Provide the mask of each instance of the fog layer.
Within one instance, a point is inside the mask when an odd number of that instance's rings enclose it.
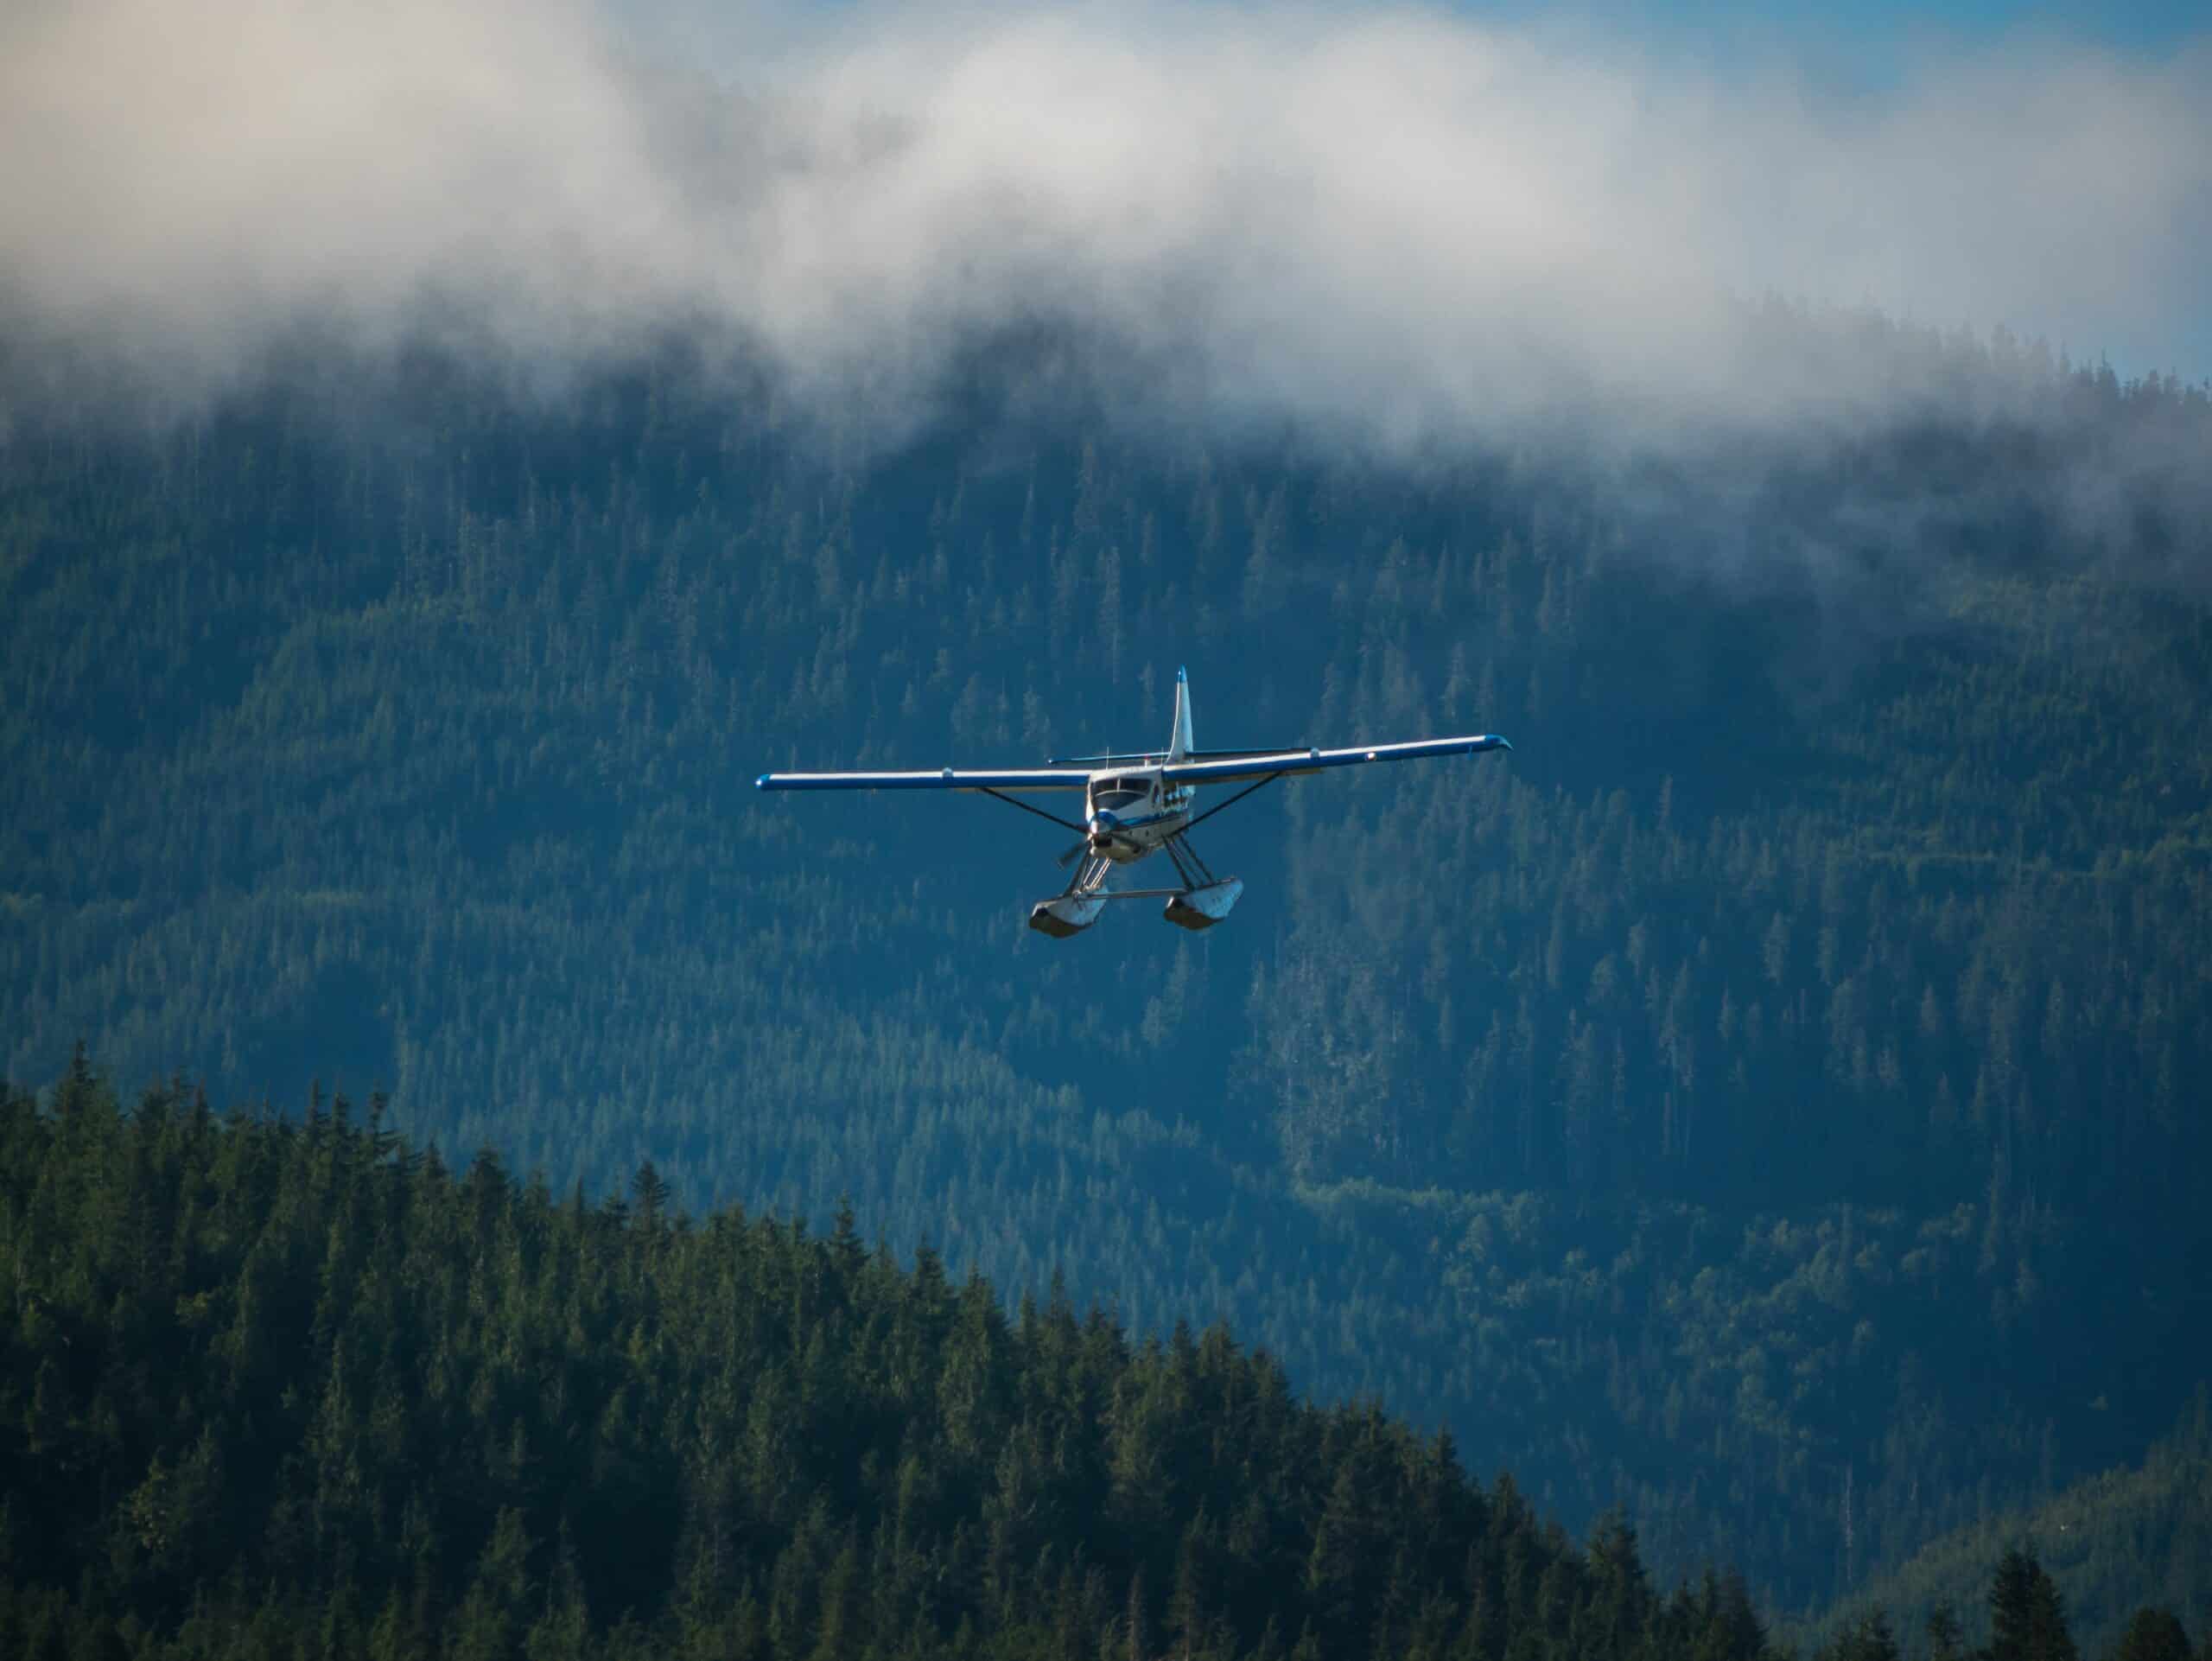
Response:
[[[741,342],[805,398],[893,427],[927,411],[956,353],[988,333],[1042,321],[1111,343],[1123,396],[1158,414],[1287,417],[1394,446],[1603,410],[1638,433],[1850,413],[1919,389],[1839,327],[1827,350],[1777,350],[1752,302],[1764,295],[1980,331],[2001,324],[2086,354],[2201,338],[2212,209],[2212,46],[2149,64],[2044,40],[1926,58],[1894,89],[1847,99],[1815,95],[1785,73],[1719,76],[1681,60],[1408,10],[1363,15],[1092,9],[950,16],[916,10],[741,14],[707,36],[569,0],[21,0],[0,14],[0,303],[10,338],[94,353],[127,375],[188,391],[232,372],[286,328],[336,324],[372,350],[435,321],[522,360],[559,365],[693,325]]]

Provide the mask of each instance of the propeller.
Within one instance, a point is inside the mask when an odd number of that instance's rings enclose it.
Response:
[[[1102,811],[1093,814],[1086,837],[1058,856],[1057,864],[1064,869],[1079,855],[1109,836],[1119,823],[1112,813]]]

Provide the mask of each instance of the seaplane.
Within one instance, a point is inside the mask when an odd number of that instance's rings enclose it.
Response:
[[[1081,838],[1058,860],[1075,871],[1062,893],[1032,907],[1029,926],[1052,938],[1067,939],[1093,926],[1110,901],[1165,900],[1165,919],[1191,931],[1204,931],[1225,919],[1244,889],[1241,878],[1216,876],[1189,841],[1192,829],[1279,779],[1364,764],[1510,750],[1507,739],[1491,734],[1346,747],[1203,751],[1195,748],[1187,673],[1178,669],[1173,731],[1164,751],[1051,759],[1042,769],[764,773],[755,781],[761,791],[878,790],[961,790],[989,796],[1074,831]],[[1114,888],[1108,885],[1111,872],[1164,853],[1176,873],[1178,886]],[[1013,792],[1081,792],[1085,818],[1081,824],[1017,799]],[[1195,808],[1199,786],[1243,786],[1235,794],[1200,812]]]

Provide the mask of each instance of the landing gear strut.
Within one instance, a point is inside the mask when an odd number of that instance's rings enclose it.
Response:
[[[1108,901],[1163,897],[1167,902],[1163,914],[1167,920],[1195,932],[1207,928],[1226,917],[1244,888],[1240,878],[1217,879],[1185,834],[1179,832],[1162,843],[1183,885],[1179,888],[1110,891],[1104,885],[1113,862],[1099,853],[1086,854],[1062,894],[1033,906],[1029,920],[1030,927],[1056,938],[1067,938],[1093,925]]]

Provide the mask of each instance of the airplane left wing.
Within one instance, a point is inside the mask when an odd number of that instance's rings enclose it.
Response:
[[[1084,790],[1090,778],[1088,770],[1057,768],[991,771],[947,768],[933,770],[869,772],[766,773],[756,778],[756,788],[763,790],[915,789],[1008,791]]]
[[[1160,769],[1161,777],[1168,783],[1229,784],[1372,762],[1436,757],[1512,748],[1508,741],[1493,734],[1324,749],[1313,748],[1168,765]]]

